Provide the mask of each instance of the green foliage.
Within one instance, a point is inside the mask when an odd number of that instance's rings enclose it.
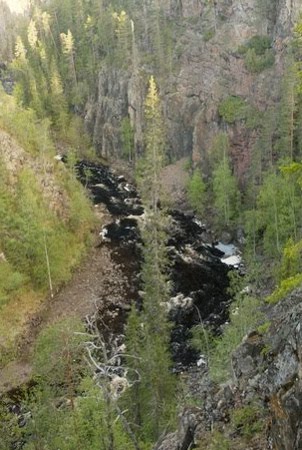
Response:
[[[192,336],[190,340],[190,345],[201,353],[205,355],[209,358],[212,351],[215,343],[213,334],[202,324],[198,324],[198,325],[193,326],[190,331]]]
[[[232,367],[231,365],[232,353],[238,346],[246,334],[251,331],[263,320],[263,316],[260,310],[261,303],[259,299],[255,298],[244,293],[243,289],[245,285],[246,280],[235,271],[229,273],[230,283],[229,293],[232,297],[233,301],[230,307],[230,323],[226,325],[221,336],[215,337],[210,330],[205,327],[201,324],[193,328],[192,332],[193,336],[191,341],[195,348],[197,349],[208,357],[210,375],[213,380],[219,383],[225,382],[232,377]]]
[[[234,409],[231,416],[231,422],[235,429],[245,438],[249,440],[255,435],[262,432],[264,428],[263,418],[262,416],[263,412],[261,407],[256,404],[251,404],[238,408]]]
[[[54,146],[49,136],[49,123],[47,120],[39,121],[34,110],[28,109],[24,109],[18,106],[14,98],[4,93],[2,87],[0,87],[0,126],[17,140],[21,146],[34,155],[38,155],[42,148],[50,155],[55,153]]]
[[[49,326],[40,333],[37,340],[33,357],[35,384],[23,401],[27,410],[31,412],[22,436],[24,443],[23,447],[27,450],[42,449],[56,450],[59,448],[63,450],[71,450],[88,448],[92,450],[109,450],[113,448],[117,450],[132,449],[134,448],[128,434],[124,429],[120,411],[117,406],[117,400],[110,396],[109,380],[105,380],[109,386],[96,386],[94,382],[87,374],[87,367],[83,357],[84,353],[83,343],[87,338],[83,324],[74,318],[69,318]],[[0,443],[3,437],[0,433]]]
[[[251,105],[247,104],[241,97],[235,96],[230,96],[221,101],[219,106],[218,111],[220,115],[227,124],[232,124],[240,120],[244,120],[247,128],[252,129],[260,127],[262,125],[261,118],[261,114],[259,110]]]
[[[286,63],[288,67],[286,74],[284,75],[280,89],[281,98],[277,110],[276,139],[274,147],[275,152],[279,160],[288,160],[292,162],[295,158],[300,159],[301,155],[299,127],[299,110],[301,107],[301,99],[298,93],[299,85],[299,76],[294,61],[288,56]]]
[[[211,442],[209,447],[206,448],[209,448],[211,450],[231,450],[231,443],[229,439],[225,437],[222,433],[218,431],[214,431],[213,435],[212,436],[212,442]]]
[[[51,0],[49,2],[36,4],[30,10],[30,16],[18,38],[13,66],[16,83],[15,94],[22,105],[36,110],[39,118],[48,117],[55,129],[63,134],[70,117],[70,111],[82,113],[89,97],[94,96],[99,74],[104,67],[137,72],[142,63],[152,66],[158,76],[165,77],[173,71],[173,65],[175,23],[158,2],[145,2],[143,8],[134,1],[100,2],[96,0],[88,1],[76,0],[76,6],[68,0],[62,2]]]
[[[291,292],[302,284],[302,274],[300,273],[296,275],[288,278],[281,281],[280,285],[276,289],[271,295],[266,298],[267,302],[270,303],[274,304],[283,299]]]
[[[13,55],[14,42],[15,38],[17,25],[19,25],[19,19],[16,15],[11,12],[9,7],[7,3],[1,0],[0,4],[1,10],[1,21],[0,44],[0,60],[6,63],[10,61]]]
[[[281,253],[284,245],[291,236],[294,240],[297,232],[297,224],[300,216],[299,211],[300,196],[295,185],[291,179],[282,176],[282,174],[272,173],[268,173],[260,190],[257,198],[256,229],[261,230],[264,253],[268,255],[276,255]]]
[[[131,162],[134,158],[134,131],[129,117],[126,117],[122,119],[121,126],[121,131],[122,151],[122,156],[130,160]]]
[[[229,138],[227,134],[227,133],[220,132],[214,137],[210,151],[209,158],[209,160],[212,171],[218,166],[222,159],[224,155],[228,155],[229,153]]]
[[[198,443],[198,445],[197,450],[229,450],[233,449],[231,441],[221,432],[215,429],[212,433],[208,433],[201,442]]]
[[[42,331],[38,337],[35,347],[33,363],[34,367],[34,375],[40,378],[48,386],[55,386],[66,389],[74,388],[79,380],[80,373],[83,372],[83,348],[81,345],[84,339],[83,334],[84,328],[79,320],[73,318],[71,319],[66,319],[49,326]]]
[[[74,174],[53,160],[54,145],[50,137],[48,121],[38,121],[33,111],[28,111],[16,106],[14,99],[1,92],[0,126],[16,137],[23,148],[19,148],[13,141],[11,151],[14,159],[22,158],[24,165],[17,164],[12,178],[6,169],[4,162],[0,161],[1,184],[0,189],[0,231],[1,249],[7,261],[0,263],[0,302],[2,306],[22,294],[22,288],[26,285],[28,290],[30,286],[43,291],[48,287],[50,276],[54,288],[70,278],[72,268],[80,259],[89,241],[90,231],[94,222],[93,212],[84,190],[76,180]],[[60,198],[55,196],[58,192],[64,199],[64,215],[60,202]],[[46,184],[46,189],[40,188]]]
[[[12,298],[18,294],[26,282],[26,277],[19,272],[14,270],[12,266],[6,261],[0,261],[0,310],[3,305],[8,303]]]
[[[247,53],[249,49],[254,51],[257,56],[263,56],[266,52],[266,51],[270,49],[272,45],[272,41],[270,37],[268,36],[264,36],[256,35],[251,38],[246,44],[240,47],[239,48],[239,53],[243,54]]]
[[[248,49],[247,53],[245,55],[245,64],[248,71],[252,73],[259,73],[266,69],[267,69],[273,66],[275,62],[275,56],[272,50],[267,50],[264,55],[258,56],[254,48],[251,49]]]
[[[236,220],[238,217],[239,193],[235,176],[232,174],[229,161],[226,155],[213,172],[213,183],[214,205],[218,213],[218,224],[221,226],[230,226],[232,222]]]
[[[91,223],[91,216],[86,215],[90,210],[84,197],[75,182],[71,182],[75,189],[74,193],[69,192],[70,196],[69,226],[61,222],[54,212],[50,210],[32,171],[24,170],[20,172],[14,201],[6,205],[6,216],[0,222],[0,235],[3,239],[2,244],[3,250],[11,264],[20,272],[29,277],[35,287],[44,289],[48,284],[48,275],[46,255],[47,250],[49,260],[52,279],[54,286],[69,278],[71,268],[79,258],[78,249],[83,250],[83,243],[76,243],[75,233],[79,232],[78,237],[84,238],[87,233],[87,225]],[[84,206],[82,212],[78,207]]]
[[[187,189],[187,195],[190,206],[195,210],[200,217],[204,211],[205,200],[205,196],[206,186],[201,175],[200,171],[196,169],[193,174],[188,184]]]
[[[258,327],[257,330],[258,333],[263,335],[268,333],[269,329],[271,325],[271,322],[267,321],[268,322],[265,322]]]
[[[217,213],[216,220],[216,225],[220,228],[233,225],[234,221],[238,219],[239,206],[240,200],[239,192],[235,176],[232,174],[229,157],[229,139],[227,133],[219,133],[214,139],[209,158],[212,169],[212,181],[213,203]]]
[[[138,179],[138,186],[144,203],[146,208],[151,208],[154,212],[158,212],[158,202],[162,194],[161,171],[166,161],[165,149],[166,143],[166,134],[164,126],[164,120],[162,112],[162,108],[154,77],[152,76],[149,81],[149,88],[145,103],[145,118],[146,124],[145,137],[145,153],[140,164],[141,175]]]
[[[78,388],[78,396],[70,406],[70,398],[55,398],[53,390],[45,386],[36,388],[28,401],[28,408],[31,412],[31,418],[26,427],[24,439],[25,443],[24,450],[44,449],[55,450],[59,448],[63,450],[85,449],[94,450],[109,450],[113,448],[117,450],[122,450],[126,449],[133,450],[133,445],[123,428],[119,417],[108,408],[108,404],[101,389],[95,386],[90,378],[84,378]]]
[[[186,159],[183,166],[183,170],[187,172],[191,172],[191,171],[193,167],[193,162],[191,158],[186,158]]]
[[[11,449],[22,436],[22,432],[18,424],[18,418],[16,414],[11,413],[9,409],[11,402],[9,399],[2,396],[0,403],[0,450],[6,450]]]
[[[274,65],[275,59],[274,52],[272,48],[272,42],[270,36],[262,36],[256,35],[251,38],[245,45],[239,47],[238,52],[244,55],[245,64],[247,69],[252,73],[259,73],[268,68]]]
[[[295,243],[293,239],[289,239],[284,248],[283,251],[280,270],[280,281],[297,275],[302,272],[302,242],[301,240]]]
[[[240,97],[236,96],[230,96],[221,101],[218,110],[219,114],[223,119],[227,123],[231,124],[238,120],[242,120],[246,118],[246,104],[244,100]]]
[[[259,445],[259,440],[263,435],[265,430],[264,413],[263,407],[255,401],[254,403],[235,408],[230,410],[230,424],[224,424],[223,429],[214,428],[211,432],[204,432],[202,438],[198,443],[197,449],[200,450],[236,450],[241,450],[251,446],[253,441]]]
[[[231,361],[232,352],[234,351],[241,342],[243,338],[248,332],[253,330],[257,324],[261,321],[262,315],[259,310],[260,304],[260,300],[242,293],[240,290],[237,294],[230,308],[230,323],[225,328],[221,337],[217,338],[213,349],[211,353],[209,366],[212,379],[218,382],[224,382],[232,376]]]

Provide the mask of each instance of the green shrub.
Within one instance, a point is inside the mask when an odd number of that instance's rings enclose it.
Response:
[[[286,297],[287,295],[302,284],[302,274],[298,274],[294,276],[281,281],[281,283],[271,295],[266,298],[267,302],[270,303],[274,304]]]
[[[256,35],[251,38],[246,44],[239,47],[238,49],[238,53],[244,56],[245,65],[248,71],[252,73],[259,73],[264,70],[274,65],[275,59],[274,50],[273,52],[271,38],[267,36],[262,36]]]
[[[279,283],[277,287],[270,296],[267,297],[267,301],[274,304],[281,300],[285,297],[292,291],[298,287],[302,284],[302,261],[301,256],[302,246],[302,242],[301,240],[295,243],[293,239],[289,239],[283,250],[281,262],[281,267],[279,271]]]
[[[220,104],[218,109],[219,115],[223,118],[225,122],[231,124],[238,120],[246,119],[246,112],[247,106],[245,102],[241,97],[235,96],[229,96],[223,100]]]
[[[251,404],[243,407],[235,409],[232,413],[231,418],[231,423],[235,428],[243,437],[247,439],[251,439],[254,435],[262,432],[264,426],[262,418],[262,410],[259,406],[255,404]]]
[[[275,58],[274,54],[272,50],[267,50],[264,55],[257,55],[254,49],[249,49],[245,55],[245,65],[248,71],[252,73],[259,73],[268,68],[269,68],[273,66],[275,62]]]
[[[195,210],[200,217],[204,213],[205,196],[206,186],[204,182],[201,174],[199,170],[195,170],[188,184],[187,189],[187,195],[190,206]]]
[[[80,376],[84,369],[84,365],[82,360],[84,351],[82,343],[85,339],[83,323],[75,318],[69,318],[61,321],[47,327],[40,334],[36,342],[33,361],[34,371],[34,375],[40,378],[42,382],[50,386],[56,385],[60,387],[70,382],[74,383],[80,380]],[[69,375],[77,380],[68,380]]]
[[[217,338],[210,353],[209,367],[211,376],[214,381],[221,383],[229,379],[232,375],[231,361],[232,353],[238,346],[246,334],[251,331],[258,325],[262,318],[262,314],[259,310],[260,304],[260,300],[241,293],[239,289],[241,289],[241,283],[238,286],[238,291],[235,295],[235,299],[230,308],[230,323],[225,328],[221,337]],[[234,288],[232,290],[234,293]]]
[[[271,325],[271,322],[268,321],[260,325],[257,329],[258,333],[264,335],[262,334],[267,334]]]
[[[261,56],[265,54],[267,50],[271,49],[272,45],[272,41],[270,37],[268,36],[264,36],[256,35],[251,38],[245,46],[246,49],[252,49],[256,52],[254,53],[258,56]]]
[[[232,449],[231,442],[227,437],[225,437],[223,433],[217,430],[215,430],[211,433],[206,433],[201,441],[198,443],[197,450],[230,450]]]
[[[10,301],[10,299],[22,288],[26,281],[26,277],[19,272],[14,270],[12,266],[6,261],[0,261],[0,308]]]
[[[80,253],[84,250],[83,245],[92,223],[92,213],[89,204],[77,182],[67,172],[65,184],[69,182],[69,211],[66,204],[68,221],[64,223],[49,206],[41,191],[40,187],[36,180],[35,174],[30,170],[23,169],[20,173],[18,182],[16,186],[16,195],[13,201],[7,202],[5,206],[5,214],[0,220],[0,234],[3,250],[8,260],[17,271],[27,276],[36,288],[45,289],[48,284],[48,272],[46,256],[46,251],[48,255],[51,275],[54,287],[70,277],[71,270],[80,257]]]
[[[298,274],[302,272],[302,240],[295,243],[291,237],[284,247],[281,261],[281,265],[279,277],[281,281],[290,277],[296,276]]]
[[[203,40],[206,42],[210,41],[215,35],[215,31],[214,29],[210,29],[212,30],[205,31],[203,35]]]
[[[209,449],[212,450],[231,450],[231,443],[229,439],[225,437],[222,433],[218,431],[214,431],[213,434]]]
[[[262,126],[262,115],[260,111],[255,107],[246,103],[241,97],[235,96],[230,96],[221,101],[218,110],[219,114],[223,119],[226,123],[232,124],[239,120],[244,120],[247,128],[251,129],[255,129]]]
[[[37,117],[34,111],[30,109],[24,109],[18,106],[14,98],[5,94],[1,86],[0,87],[0,126],[11,135],[29,152],[34,155],[39,154],[42,149],[49,154],[54,155],[55,151],[54,146],[50,138],[49,131],[49,126],[50,124],[48,120],[38,121]]]

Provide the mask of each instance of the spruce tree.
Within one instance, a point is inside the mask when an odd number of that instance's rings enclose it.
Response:
[[[169,298],[169,290],[167,276],[167,258],[166,247],[167,235],[165,229],[168,222],[164,212],[160,207],[161,191],[160,173],[164,163],[165,136],[160,102],[154,78],[151,77],[145,105],[146,121],[146,147],[142,175],[138,182],[139,188],[145,208],[146,220],[146,225],[140,228],[143,242],[143,255],[142,278],[144,294],[143,303],[143,308],[140,315],[133,309],[129,319],[127,331],[129,350],[136,353],[129,362],[138,373],[139,378],[132,388],[133,402],[137,404],[135,414],[136,424],[139,428],[139,434],[144,440],[155,441],[169,422],[173,409],[175,397],[175,381],[171,371],[171,360],[169,352],[170,334],[170,327],[167,319],[166,304]],[[133,324],[141,323],[135,330]]]
[[[239,196],[239,192],[236,179],[232,172],[228,153],[229,149],[229,143],[228,138],[223,132],[217,142],[215,151],[217,155],[213,155],[214,160],[213,183],[214,205],[218,213],[218,226],[230,226],[235,219],[238,212]]]

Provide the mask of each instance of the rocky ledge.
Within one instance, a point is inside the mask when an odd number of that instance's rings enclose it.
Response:
[[[199,391],[199,407],[186,407],[179,417],[179,426],[177,431],[166,436],[156,445],[155,450],[189,450],[199,443],[200,449],[207,448],[206,435],[213,435],[213,430],[219,430],[220,446],[212,448],[239,450],[302,450],[302,419],[301,415],[302,393],[301,369],[302,365],[302,287],[289,295],[277,305],[269,308],[268,315],[269,319],[262,331],[258,330],[247,335],[232,356],[233,379],[221,387],[211,383],[207,373],[199,371],[196,376],[196,385],[203,386]],[[225,441],[232,446],[222,446]]]

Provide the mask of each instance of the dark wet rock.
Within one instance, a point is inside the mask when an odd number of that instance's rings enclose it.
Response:
[[[187,450],[192,449],[195,442],[195,432],[197,427],[201,420],[202,410],[196,407],[195,408],[187,408],[180,417],[179,428],[178,432],[169,434],[158,443],[154,448],[154,450]]]
[[[133,219],[122,219],[114,222],[103,227],[101,234],[105,241],[113,241],[118,242],[124,245],[128,245],[135,244],[140,240],[140,238],[137,226],[137,222]]]
[[[134,186],[124,181],[124,177],[120,177],[114,174],[108,167],[91,163],[87,161],[81,161],[76,166],[80,180],[87,187],[91,194],[92,199],[95,204],[101,203],[105,204],[110,213],[115,216],[140,215],[144,212],[141,203]]]
[[[189,346],[190,330],[193,325],[199,324],[200,320],[218,330],[228,317],[229,297],[227,293],[229,268],[221,262],[223,252],[203,240],[202,236],[207,232],[205,225],[196,218],[193,213],[179,211],[174,209],[169,212],[169,229],[168,252],[170,261],[169,276],[171,280],[171,290],[172,297],[169,306],[169,316],[174,325],[171,337],[171,347],[176,370],[180,371],[192,364],[196,364],[199,354]],[[90,192],[93,200],[96,204],[104,203],[113,217],[113,222],[103,227],[100,233],[101,245],[110,245],[115,248],[117,265],[122,265],[122,270],[127,272],[128,279],[124,301],[143,300],[139,294],[140,284],[141,241],[138,221],[143,219],[143,209],[135,187],[127,182],[124,176],[113,173],[108,167],[91,163],[87,161],[82,161],[77,164],[77,169],[80,179]],[[115,329],[120,328],[117,324],[119,319],[123,324],[125,319],[124,311],[114,304],[114,314],[107,305],[108,319]],[[108,294],[106,298],[102,298],[102,303],[108,305]],[[113,290],[108,287],[110,293]]]
[[[2,84],[4,91],[8,94],[12,94],[14,86],[14,83],[12,75],[8,69],[7,65],[3,62],[0,62],[0,83]]]

